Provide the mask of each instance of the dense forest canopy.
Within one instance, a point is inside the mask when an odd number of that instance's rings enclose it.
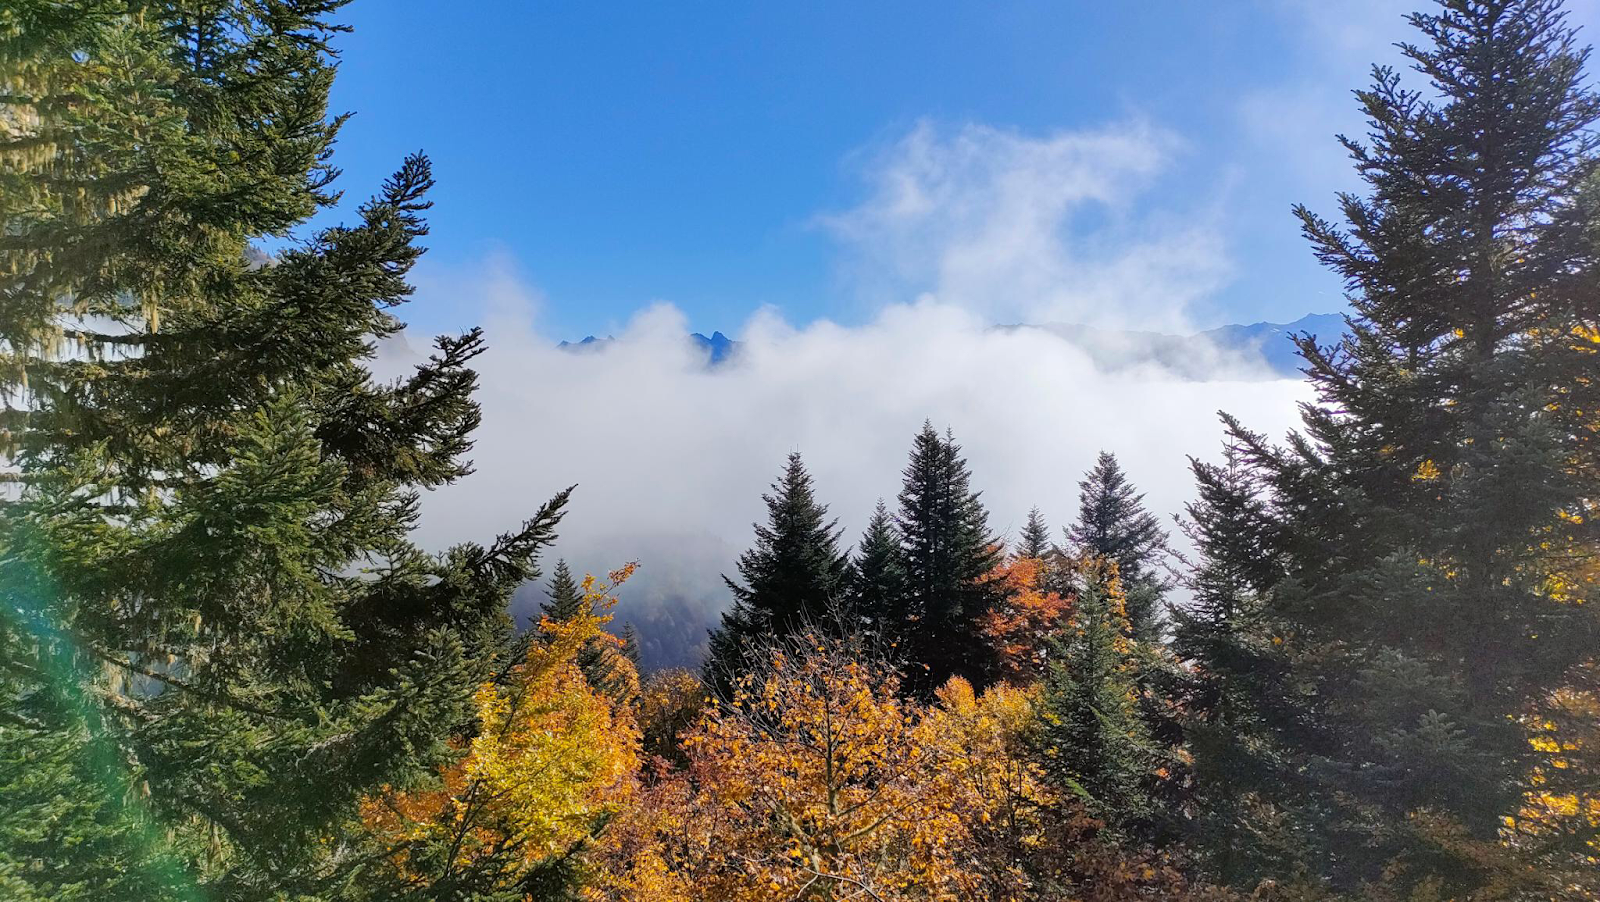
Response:
[[[1352,311],[1341,341],[1296,340],[1314,396],[1297,431],[1277,440],[1224,413],[1221,457],[1193,448],[1194,497],[1179,521],[1186,554],[1109,449],[1081,479],[1077,518],[1053,529],[1036,507],[1012,541],[1002,538],[956,434],[931,421],[912,436],[900,485],[888,485],[862,535],[845,537],[800,452],[781,462],[748,551],[729,565],[729,602],[702,670],[639,671],[640,635],[613,620],[634,568],[627,548],[602,577],[541,565],[574,492],[533,500],[519,529],[435,552],[415,543],[420,493],[469,476],[481,331],[439,338],[431,358],[392,382],[371,375],[376,342],[399,331],[434,186],[427,156],[411,155],[346,224],[307,229],[337,198],[333,145],[344,119],[328,110],[340,0],[10,0],[0,12],[0,440],[0,896],[21,900],[1227,900],[1582,900],[1600,897],[1600,105],[1584,74],[1589,56],[1554,0],[1448,0],[1411,17],[1410,72],[1378,67],[1358,101],[1368,133],[1342,139],[1364,187],[1336,198],[1336,214],[1294,210],[1314,254],[1343,279]],[[517,629],[511,595],[532,584],[545,598],[537,623]]]

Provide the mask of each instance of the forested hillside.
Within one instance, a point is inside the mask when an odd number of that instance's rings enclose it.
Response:
[[[371,375],[376,342],[397,333],[428,232],[430,160],[413,154],[343,224],[311,227],[337,203],[340,115],[329,110],[340,0],[7,0],[0,17],[0,454],[0,898],[22,900],[876,900],[1560,900],[1600,899],[1600,134],[1586,51],[1555,0],[1448,0],[1410,17],[1407,72],[1380,68],[1357,94],[1368,133],[1341,139],[1363,188],[1294,210],[1311,252],[1343,280],[1351,310],[1343,337],[1299,335],[1296,347],[1315,394],[1294,434],[1268,437],[1223,412],[1223,449],[1192,448],[1193,500],[1175,521],[1149,507],[1110,447],[1077,482],[1078,511],[1062,524],[1034,510],[1014,537],[1000,537],[958,435],[936,421],[907,437],[905,465],[860,535],[845,534],[802,453],[771,462],[774,478],[746,553],[726,564],[727,605],[701,668],[640,671],[641,636],[612,619],[635,553],[618,547],[613,572],[585,576],[549,553],[582,488],[531,499],[519,528],[439,551],[415,542],[421,494],[471,476],[480,331],[438,338],[431,358],[393,382]],[[544,597],[538,622],[519,630],[510,605],[530,585]],[[550,424],[549,441],[590,440],[568,424]]]

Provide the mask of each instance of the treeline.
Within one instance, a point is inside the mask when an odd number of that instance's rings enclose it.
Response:
[[[756,545],[739,559],[739,580],[727,580],[735,602],[712,637],[701,681],[718,698],[728,699],[740,680],[798,637],[838,639],[896,672],[906,696],[926,701],[954,680],[978,690],[1000,683],[1036,690],[1041,717],[1063,730],[1043,747],[1061,766],[1063,786],[1097,785],[1108,798],[1090,803],[1100,816],[1122,821],[1153,813],[1145,792],[1112,790],[1110,773],[1150,772],[1177,764],[1173,749],[1158,750],[1154,736],[1172,736],[1173,703],[1154,688],[1176,680],[1177,668],[1165,655],[1164,597],[1173,584],[1165,575],[1171,555],[1167,535],[1110,453],[1104,453],[1080,484],[1080,517],[1056,545],[1038,509],[1031,510],[1021,535],[1009,550],[989,529],[986,513],[953,436],[925,424],[915,441],[894,515],[881,500],[852,554],[846,553],[798,453],[792,453],[766,501],[769,520],[756,526]]]
[[[1229,417],[1221,457],[1192,462],[1198,493],[1179,522],[1195,550],[1183,561],[1109,454],[1084,477],[1077,521],[1054,535],[1036,512],[1009,545],[995,535],[955,438],[928,425],[916,436],[899,495],[847,544],[796,455],[767,495],[768,516],[728,580],[732,601],[703,672],[638,673],[635,638],[608,633],[611,606],[632,565],[597,580],[554,567],[541,622],[519,632],[507,604],[554,542],[570,489],[494,540],[430,554],[411,542],[419,494],[469,474],[479,333],[444,338],[409,378],[377,383],[366,367],[375,339],[395,333],[426,227],[428,160],[412,156],[349,223],[302,236],[264,264],[251,243],[290,233],[337,199],[330,151],[343,119],[327,111],[338,0],[183,2],[12,0],[0,8],[0,432],[9,462],[0,512],[0,896],[22,900],[631,900],[953,899],[1582,900],[1600,896],[1600,169],[1600,101],[1583,80],[1587,54],[1552,0],[1450,0],[1413,18],[1415,78],[1381,68],[1358,96],[1370,130],[1345,142],[1366,189],[1341,197],[1338,223],[1296,210],[1316,254],[1347,283],[1351,334],[1332,347],[1297,339],[1315,395],[1300,430],[1278,445]]]

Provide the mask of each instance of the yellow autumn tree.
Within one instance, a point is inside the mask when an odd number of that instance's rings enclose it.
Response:
[[[391,847],[390,859],[408,889],[441,895],[474,885],[505,885],[508,877],[570,852],[622,804],[640,761],[639,734],[631,708],[592,686],[579,662],[582,652],[597,642],[616,643],[604,629],[616,600],[611,592],[632,573],[633,564],[612,573],[605,582],[584,578],[585,612],[564,621],[543,620],[524,661],[510,670],[505,679],[481,686],[475,697],[479,726],[458,762],[441,773],[438,786],[422,791],[387,791],[363,803],[362,816],[369,829]],[[616,655],[616,666],[628,666],[624,656]],[[622,676],[636,684],[637,676],[630,671]]]
[[[935,750],[939,788],[961,822],[961,858],[966,864],[959,878],[967,899],[1016,900],[1031,898],[1037,882],[1025,863],[1042,855],[1052,819],[1063,813],[1058,800],[1047,786],[1043,770],[1030,755],[1029,739],[1034,729],[1036,692],[1000,684],[979,695],[966,680],[955,677],[936,693],[935,704],[917,728],[923,746]]]
[[[1589,662],[1575,669],[1566,684],[1550,694],[1536,715],[1528,718],[1532,744],[1544,761],[1529,775],[1523,805],[1516,816],[1507,818],[1507,842],[1514,847],[1534,847],[1543,858],[1564,859],[1572,865],[1570,874],[1586,876],[1587,880],[1574,880],[1574,887],[1600,898],[1600,664]]]
[[[805,635],[774,650],[763,669],[737,682],[731,699],[713,704],[682,740],[690,766],[646,789],[631,826],[626,816],[604,840],[615,852],[593,897],[636,900],[680,899],[734,902],[850,898],[891,900],[960,898],[960,820],[945,780],[937,779],[939,754],[918,730],[923,709],[899,696],[897,675],[879,662],[862,659],[846,642]]]
[[[644,752],[679,765],[687,764],[687,759],[679,743],[679,735],[697,721],[704,706],[707,689],[694,673],[679,667],[656,671],[643,683],[639,696],[637,718],[643,738]]]
[[[1095,840],[1099,826],[1075,799],[1057,799],[1049,790],[1029,744],[1036,716],[1031,692],[1001,685],[979,696],[965,680],[951,680],[928,707],[902,697],[894,670],[844,640],[804,636],[772,649],[763,668],[738,682],[732,699],[712,704],[682,739],[688,766],[675,770],[662,761],[639,778],[633,797],[596,843],[587,898],[599,902],[784,902],[792,900],[978,900],[1024,902],[1063,899],[1190,898],[1176,870],[1147,857],[1127,856]]]

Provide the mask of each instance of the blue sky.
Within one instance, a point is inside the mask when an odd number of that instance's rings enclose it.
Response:
[[[1333,191],[1354,185],[1332,135],[1361,129],[1350,94],[1375,58],[1394,59],[1389,43],[1410,37],[1397,5],[1373,1],[1319,4],[1282,0],[1094,2],[547,3],[356,0],[343,15],[355,30],[337,40],[343,58],[333,108],[355,112],[336,149],[348,211],[409,151],[423,148],[434,160],[438,185],[421,282],[432,286],[407,315],[424,332],[459,328],[482,319],[485,304],[461,275],[497,265],[541,295],[541,332],[562,338],[615,331],[639,308],[657,299],[672,302],[695,329],[736,331],[756,309],[770,304],[791,322],[865,320],[880,304],[929,292],[978,306],[993,319],[1070,318],[1107,307],[1119,281],[1179,259],[1164,277],[1138,289],[1156,298],[1130,304],[1123,326],[1177,322],[1155,313],[1168,293],[1189,325],[1287,318],[1340,308],[1339,285],[1310,258],[1288,210],[1298,200],[1331,211]],[[939,191],[913,223],[883,218],[907,172],[931,159]],[[1092,301],[1015,303],[978,298],[989,286],[1007,298],[1074,290],[1079,265],[1099,271]],[[1063,179],[1062,166],[1086,188],[1041,211],[1027,199]],[[1017,256],[1003,272],[986,263],[953,280],[951,260],[992,259],[996,246]],[[1069,142],[1084,134],[1118,140],[1080,153]],[[1051,253],[1060,258],[1045,273],[1013,271]],[[1152,154],[1124,167],[1125,151]]]

